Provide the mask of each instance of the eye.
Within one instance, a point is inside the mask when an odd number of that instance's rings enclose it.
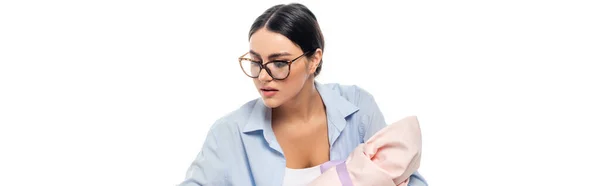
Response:
[[[274,62],[275,67],[280,68],[282,68],[287,67],[288,63],[286,62],[280,61],[276,61],[278,62]]]
[[[253,67],[260,67],[262,63],[256,61],[252,61],[251,64]]]

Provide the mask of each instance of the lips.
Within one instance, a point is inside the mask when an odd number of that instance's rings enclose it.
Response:
[[[277,91],[279,90],[269,87],[264,87],[259,90],[263,91]]]
[[[279,90],[276,89],[271,87],[263,87],[261,88],[260,88],[262,95],[266,97],[271,97],[275,95]]]

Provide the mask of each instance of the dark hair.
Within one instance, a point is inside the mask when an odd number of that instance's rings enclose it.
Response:
[[[308,52],[305,56],[313,56],[317,48],[320,48],[324,53],[324,39],[315,15],[304,5],[295,3],[284,5],[282,4],[276,5],[268,9],[255,20],[251,27],[249,34],[249,39],[258,29],[265,28],[270,31],[278,33],[283,35],[296,44],[301,48],[303,52]],[[322,64],[322,60],[321,60],[314,74],[316,76],[320,73]]]

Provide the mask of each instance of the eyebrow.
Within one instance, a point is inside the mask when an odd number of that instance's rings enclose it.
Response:
[[[278,53],[274,53],[269,55],[268,58],[269,59],[271,59],[284,56],[289,56],[292,54],[285,52],[282,52]],[[260,55],[256,52],[252,50],[250,50],[249,53],[258,57],[261,57],[261,55]]]

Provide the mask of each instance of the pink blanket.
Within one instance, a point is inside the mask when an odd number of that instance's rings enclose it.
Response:
[[[378,132],[364,143],[358,146],[349,156],[345,161],[332,161],[324,163],[321,167],[322,175],[309,184],[312,186],[365,186],[369,185],[386,186],[407,186],[410,176],[420,167],[421,149],[421,133],[419,123],[416,116],[410,116],[387,126]]]

